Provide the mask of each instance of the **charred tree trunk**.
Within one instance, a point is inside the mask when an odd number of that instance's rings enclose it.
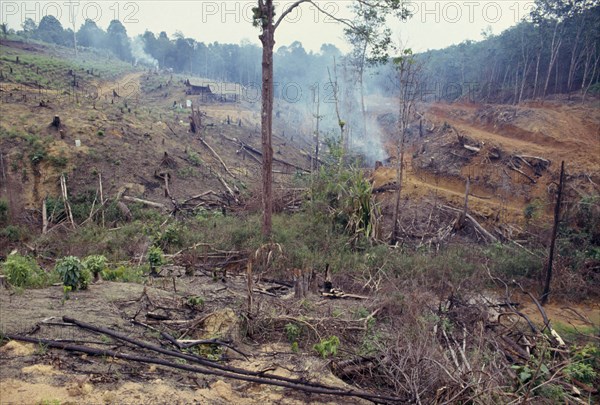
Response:
[[[554,213],[554,220],[549,251],[549,255],[546,267],[546,271],[545,282],[543,292],[540,301],[543,306],[547,303],[550,290],[550,285],[552,277],[552,268],[555,249],[555,245],[560,217],[560,213],[562,194],[564,179],[564,161],[561,161],[561,167],[560,176]]]
[[[263,193],[262,197],[263,209],[263,215],[262,232],[263,236],[268,238],[271,236],[272,226],[272,160],[273,156],[272,141],[273,90],[273,51],[275,43],[274,35],[275,27],[273,23],[274,9],[273,0],[266,0],[265,5],[266,21],[263,25],[263,29],[262,33],[259,37],[263,45],[262,66],[262,108],[261,115],[262,137],[262,148],[263,158],[262,173]]]
[[[405,145],[404,146],[405,139],[404,134],[405,130],[403,127],[400,141],[398,147],[398,161],[396,171],[397,177],[398,189],[396,195],[395,205],[393,217],[393,229],[390,244],[394,245],[398,242],[400,230],[399,225],[399,216],[401,196],[403,175],[403,168]]]

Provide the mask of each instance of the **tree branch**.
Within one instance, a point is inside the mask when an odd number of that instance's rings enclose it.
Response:
[[[287,8],[282,14],[274,25],[274,26],[275,31],[285,17],[301,4],[305,2],[310,2],[310,0],[297,0],[297,1]]]
[[[354,30],[358,29],[354,25],[350,20],[337,17],[328,12],[323,9],[315,2],[311,0],[307,1],[312,4],[318,11],[333,19],[334,20],[344,24],[354,31]]]

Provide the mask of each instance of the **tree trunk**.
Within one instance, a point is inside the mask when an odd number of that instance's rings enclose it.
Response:
[[[263,45],[262,66],[262,109],[261,113],[262,147],[263,158],[262,173],[263,193],[262,197],[263,209],[263,214],[262,233],[265,238],[270,238],[272,230],[272,159],[273,155],[272,144],[272,131],[273,97],[273,51],[275,43],[274,36],[275,28],[273,24],[273,15],[274,13],[272,0],[266,0],[266,6],[268,23],[263,25],[263,32],[259,37]]]
[[[546,267],[546,274],[543,292],[540,300],[542,305],[547,303],[550,290],[550,285],[552,277],[552,270],[556,239],[560,217],[560,213],[562,194],[564,179],[564,161],[561,161],[561,167],[560,176],[554,213],[554,220],[549,251],[549,255]]]
[[[404,137],[405,129],[402,124],[401,134],[401,138],[397,150],[398,150],[397,175],[398,189],[396,194],[396,198],[393,219],[393,230],[391,239],[390,244],[394,245],[398,242],[399,234],[399,213],[401,197],[403,172],[404,152],[405,147],[404,144],[405,135]]]
[[[550,57],[546,79],[542,96],[542,99],[545,99],[547,92],[551,75],[553,69],[558,56],[559,49],[561,44],[562,40],[558,31],[558,21],[557,21],[554,28],[552,40],[550,48]]]
[[[363,139],[367,139],[367,116],[365,104],[364,91],[364,71],[366,60],[366,54],[368,43],[367,39],[365,41],[362,52],[360,64],[359,75],[360,94],[361,98],[361,109],[363,121],[362,124],[362,135]]]
[[[541,55],[542,49],[540,44],[540,49],[538,50],[536,64],[533,93],[532,98],[535,100],[537,96],[538,92],[538,86],[539,72],[541,59]]]

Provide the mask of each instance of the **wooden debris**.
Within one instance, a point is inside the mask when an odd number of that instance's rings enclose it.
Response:
[[[465,214],[465,218],[470,221],[473,226],[487,238],[492,242],[497,242],[498,240],[495,236],[490,233],[484,228],[480,225],[478,221],[473,218],[470,214]],[[443,208],[457,212],[461,212],[461,210],[449,206],[443,205]]]
[[[111,350],[97,349],[85,346],[64,343],[55,340],[41,339],[11,334],[5,334],[9,339],[44,345],[51,348],[57,348],[73,352],[85,353],[92,356],[117,358],[135,362],[158,365],[206,375],[213,375],[221,377],[261,384],[270,385],[319,394],[347,397],[356,397],[365,399],[375,402],[401,402],[400,398],[392,397],[369,393],[364,391],[341,389],[316,383],[312,383],[299,379],[291,379],[270,374],[253,372],[241,369],[236,369],[229,367],[225,369],[216,363],[205,360],[201,362],[201,357],[183,355],[172,351],[168,351],[152,345],[145,345],[141,346],[163,353],[182,358],[189,361],[202,364],[202,366],[192,365],[170,361],[155,357],[133,355]],[[129,339],[133,343],[143,343]],[[123,339],[122,334],[118,339]]]
[[[138,198],[127,196],[123,196],[122,199],[127,201],[139,203],[155,208],[166,210],[167,210],[167,207],[163,204],[146,200]]]
[[[228,174],[232,177],[235,178],[235,176],[229,169],[220,156],[204,139],[200,138],[199,137],[200,142],[207,148],[220,163]]]
[[[323,291],[321,294],[324,297],[336,299],[352,299],[365,300],[370,298],[367,296],[363,296],[354,294],[346,293],[339,289],[333,288],[328,292]]]
[[[67,216],[73,228],[77,227],[76,226],[72,213],[70,204],[68,198],[68,194],[65,176],[62,174],[60,178],[61,191],[64,205]]]

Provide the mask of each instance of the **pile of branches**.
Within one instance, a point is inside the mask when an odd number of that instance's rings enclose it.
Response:
[[[74,344],[57,339],[49,339],[33,337],[24,335],[6,334],[5,338],[43,345],[49,348],[61,349],[70,352],[85,354],[89,356],[108,357],[140,363],[151,364],[192,373],[231,379],[272,386],[276,386],[309,393],[340,397],[352,397],[365,399],[377,403],[400,403],[400,398],[386,396],[354,389],[345,389],[309,381],[304,378],[295,378],[276,375],[268,371],[254,371],[222,364],[197,355],[182,351],[182,345],[175,344],[176,340],[164,332],[160,332],[174,347],[168,347],[133,338],[129,335],[106,327],[94,325],[64,316],[62,320],[64,326],[76,327],[99,335],[109,337],[115,341],[115,349],[109,349],[104,346]]]
[[[416,295],[407,300],[388,335],[374,335],[371,343],[377,347],[370,356],[361,355],[333,363],[332,371],[342,379],[364,387],[376,386],[392,395],[406,395],[407,402],[444,404],[465,403],[485,404],[490,403],[550,403],[549,392],[560,391],[561,399],[570,403],[589,403],[598,393],[597,389],[574,378],[572,373],[566,371],[575,361],[563,340],[553,328],[543,308],[532,294],[522,290],[522,294],[532,300],[544,321],[542,326],[537,325],[519,309],[520,305],[512,299],[507,287],[506,297],[493,303],[485,297],[468,299],[453,294],[435,308],[431,306],[430,298],[421,298]]]

